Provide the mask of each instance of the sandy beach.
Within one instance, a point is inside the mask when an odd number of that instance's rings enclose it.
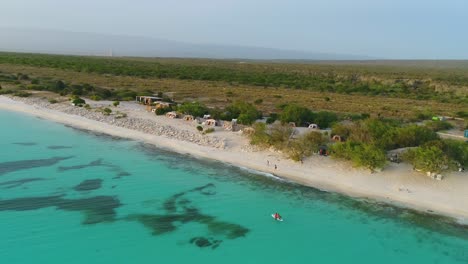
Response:
[[[421,173],[413,171],[410,165],[391,163],[381,172],[371,174],[369,171],[353,168],[348,164],[317,155],[307,159],[301,164],[286,159],[278,152],[266,150],[258,151],[250,146],[247,138],[238,132],[222,131],[221,127],[214,133],[207,135],[200,134],[192,123],[180,119],[176,120],[146,112],[143,107],[133,102],[123,102],[121,106],[112,109],[126,113],[128,117],[119,119],[89,110],[72,106],[68,103],[51,104],[41,98],[12,98],[0,95],[0,109],[24,113],[79,128],[150,143],[158,147],[181,153],[186,153],[199,158],[206,158],[276,175],[282,178],[319,189],[341,193],[354,197],[371,199],[455,218],[461,223],[468,224],[468,172],[456,172],[444,174],[445,178],[441,181],[434,180]],[[92,107],[108,106],[109,102],[90,102]],[[5,126],[15,124],[1,124]]]

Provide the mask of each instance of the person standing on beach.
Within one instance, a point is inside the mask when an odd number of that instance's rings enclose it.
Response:
[[[269,160],[267,160],[267,166],[271,165],[270,164]]]
[[[277,165],[275,163],[274,167],[275,171],[277,169]]]

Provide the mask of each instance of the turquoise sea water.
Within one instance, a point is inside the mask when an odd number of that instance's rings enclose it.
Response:
[[[468,229],[443,218],[431,216],[363,200],[359,201],[263,176],[215,162],[198,160],[188,156],[175,154],[136,142],[90,133],[32,117],[0,110],[0,263],[264,263],[468,263]],[[284,222],[274,221],[270,216],[277,210],[284,218]]]

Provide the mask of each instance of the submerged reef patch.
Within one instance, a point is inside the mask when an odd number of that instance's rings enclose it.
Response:
[[[74,190],[79,191],[86,191],[95,190],[101,188],[102,182],[102,180],[100,179],[92,179],[90,180],[85,180],[83,181],[79,184],[74,187]]]
[[[163,208],[167,213],[163,215],[157,214],[136,214],[128,216],[126,220],[134,221],[138,221],[151,231],[153,235],[161,235],[176,231],[181,225],[189,223],[196,223],[205,225],[210,235],[223,236],[228,239],[234,239],[244,237],[249,231],[249,229],[237,224],[232,223],[219,220],[214,216],[201,213],[199,209],[195,207],[191,201],[185,196],[190,193],[195,193],[203,195],[215,195],[215,185],[211,183],[175,194],[165,200],[163,204]],[[222,240],[200,236],[189,239],[190,243],[200,247],[210,247],[214,249],[218,247]]]
[[[46,180],[45,178],[27,178],[25,179],[15,180],[3,182],[0,183],[0,186],[6,186],[2,188],[8,189],[17,187],[27,183],[32,182]]]
[[[50,145],[52,146],[48,146],[47,148],[53,150],[68,149],[73,148],[70,146],[54,145]]]
[[[16,171],[28,169],[39,167],[45,167],[54,165],[60,161],[72,158],[72,156],[68,156],[66,157],[54,157],[46,159],[26,160],[15,161],[7,162],[0,163],[0,175],[1,175]]]
[[[84,214],[85,218],[82,223],[85,224],[95,224],[105,222],[112,222],[116,220],[116,214],[115,209],[121,206],[120,200],[112,196],[97,196],[89,198],[79,199],[64,199],[62,195],[57,195],[55,196],[35,197],[19,198],[4,200],[0,200],[0,211],[22,211],[35,210],[50,207],[56,207],[61,210],[70,211],[78,211]]]
[[[16,142],[12,143],[12,144],[24,146],[33,146],[38,144],[35,142]]]

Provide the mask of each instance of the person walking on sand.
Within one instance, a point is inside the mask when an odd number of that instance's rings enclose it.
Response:
[[[274,168],[276,171],[277,169],[277,165],[275,163]]]

